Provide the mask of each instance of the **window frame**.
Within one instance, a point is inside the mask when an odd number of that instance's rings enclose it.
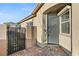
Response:
[[[60,22],[60,26],[59,24],[60,28],[60,34],[62,35],[71,36],[71,6],[68,5],[62,9],[58,14]],[[63,22],[65,24],[66,23],[69,22],[69,26],[70,30],[69,28],[69,34],[67,33],[63,33],[62,30],[62,26]],[[62,21],[62,15],[64,15],[66,13],[69,12],[69,20],[65,21]]]

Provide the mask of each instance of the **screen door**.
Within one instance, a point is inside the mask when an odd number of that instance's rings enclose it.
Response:
[[[48,43],[57,44],[58,44],[59,40],[59,22],[58,18],[56,14],[48,14],[47,17],[47,31]]]

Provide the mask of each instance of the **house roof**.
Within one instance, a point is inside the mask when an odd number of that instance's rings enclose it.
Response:
[[[18,24],[28,20],[36,16],[37,15],[31,15],[33,14],[30,15],[26,17],[20,21],[19,20]]]
[[[40,8],[45,4],[43,3],[38,3],[36,7],[31,14],[32,15],[30,15],[26,17],[20,21],[19,20],[18,24],[28,20],[36,16],[36,14]]]

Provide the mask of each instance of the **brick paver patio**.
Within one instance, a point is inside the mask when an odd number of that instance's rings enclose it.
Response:
[[[65,53],[64,50],[57,45],[49,45],[46,47],[40,48],[42,47],[35,46],[31,48],[20,51],[17,52],[10,55],[8,56],[67,56],[69,55]]]

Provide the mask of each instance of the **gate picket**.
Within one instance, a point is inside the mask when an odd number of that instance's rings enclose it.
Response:
[[[8,55],[21,50],[25,49],[25,28],[18,28],[14,27],[10,27],[7,29],[8,41]]]

